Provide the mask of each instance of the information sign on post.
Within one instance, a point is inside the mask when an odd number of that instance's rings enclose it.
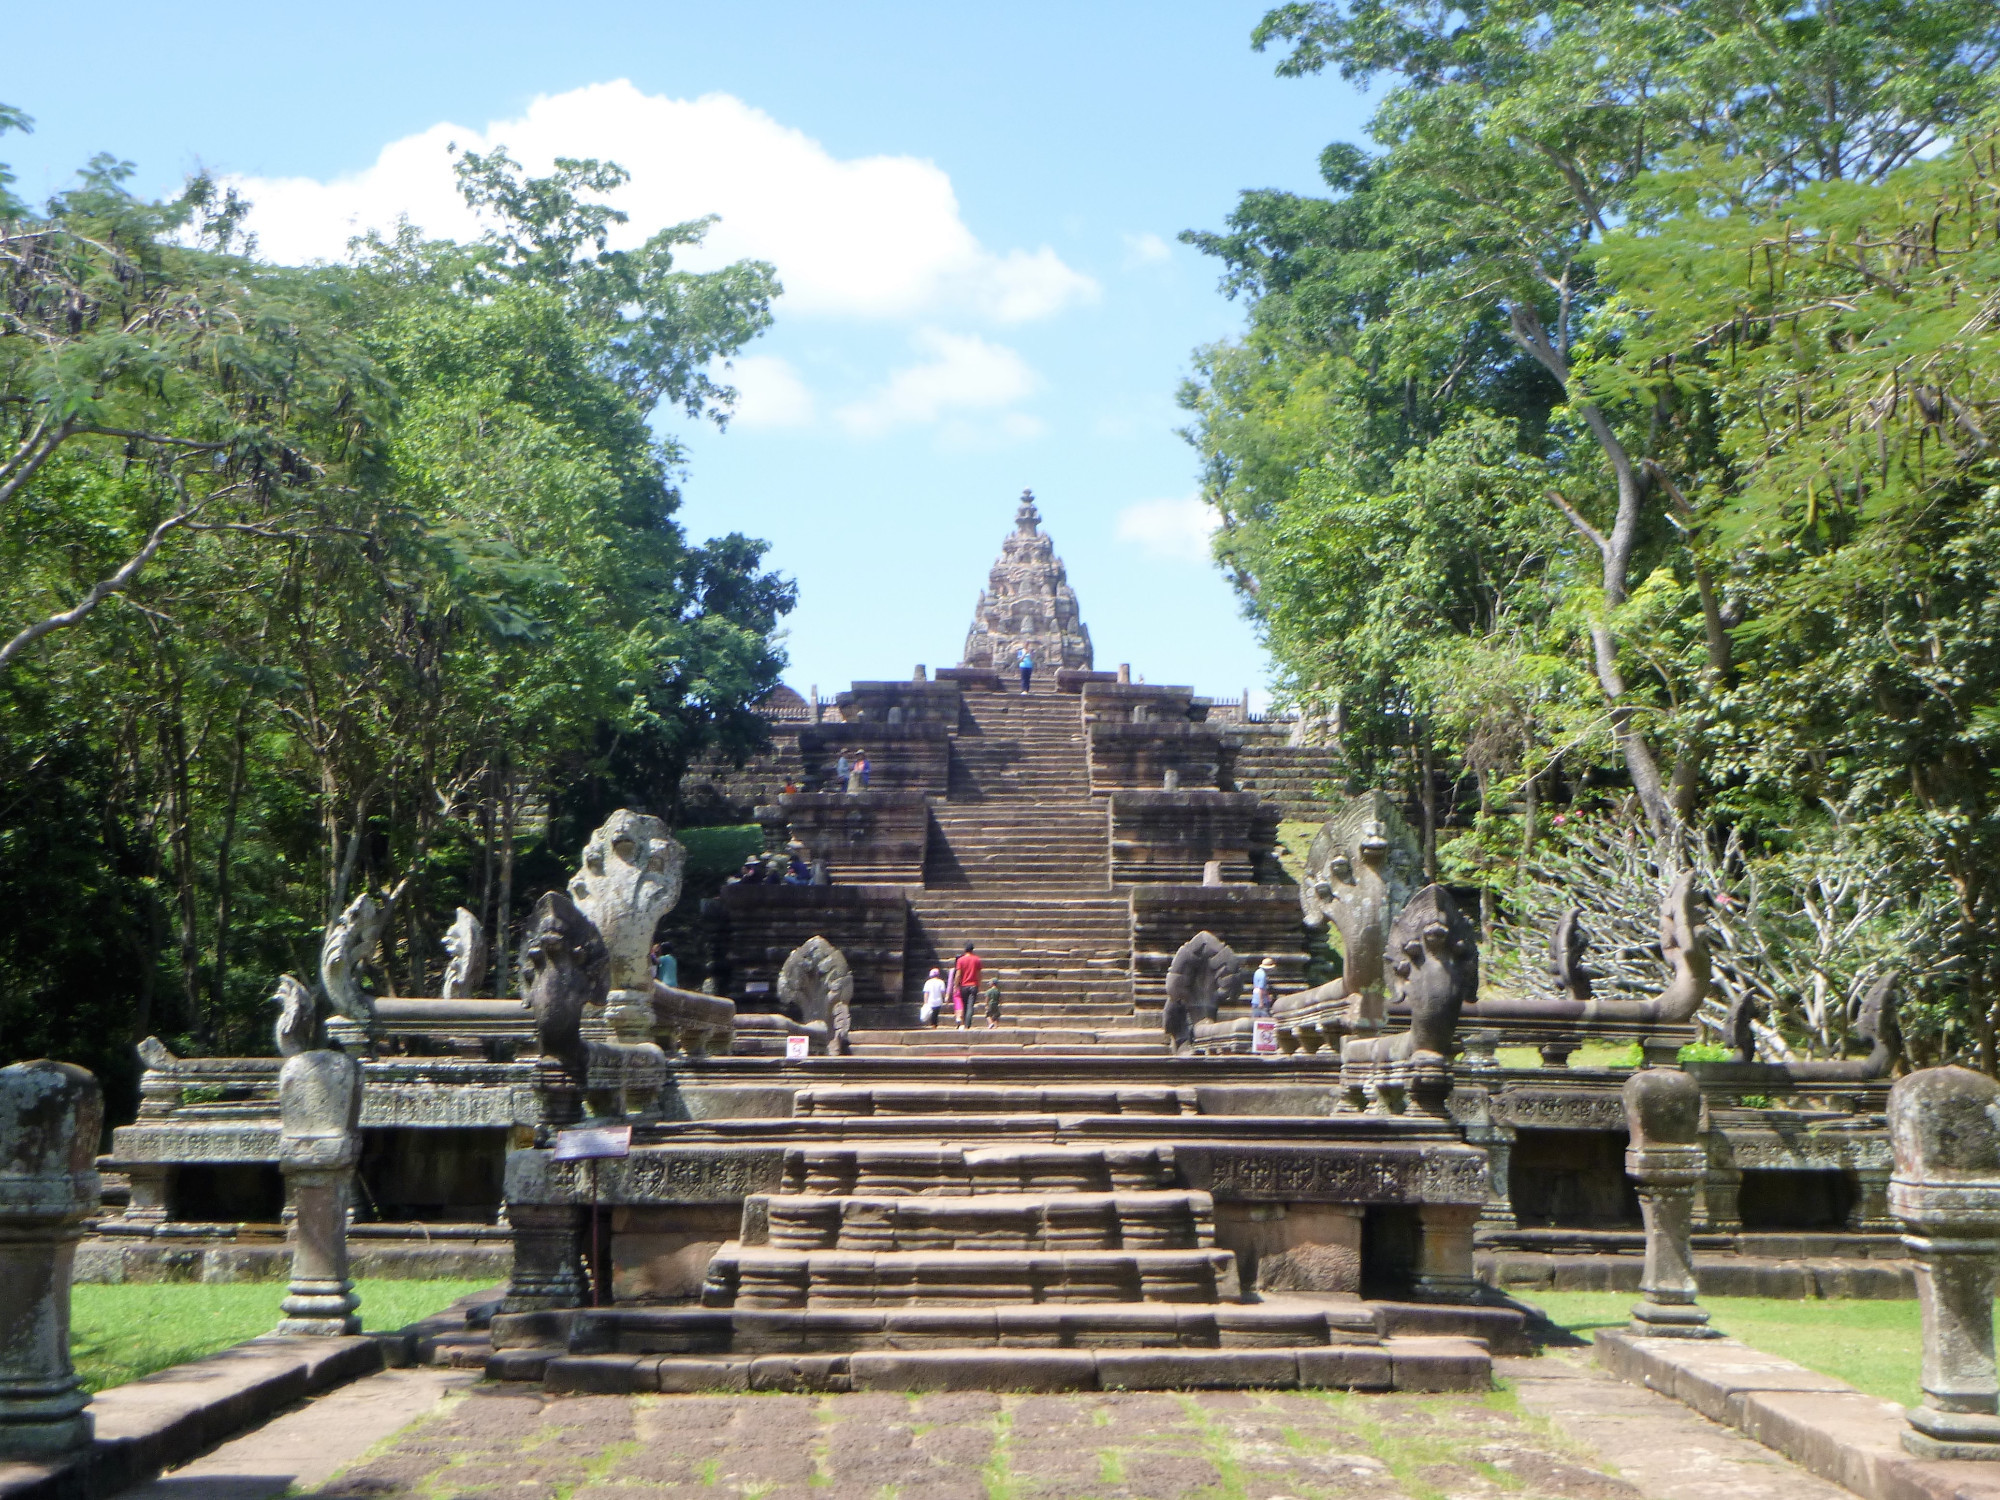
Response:
[[[803,1035],[791,1035],[786,1038],[786,1057],[788,1061],[797,1061],[806,1059],[809,1054],[811,1037]]]
[[[612,1126],[581,1127],[557,1130],[553,1154],[555,1161],[591,1160],[624,1158],[630,1155],[632,1127],[628,1124]]]
[[[1258,1054],[1273,1054],[1279,1051],[1276,1020],[1268,1018],[1253,1018],[1252,1051]]]

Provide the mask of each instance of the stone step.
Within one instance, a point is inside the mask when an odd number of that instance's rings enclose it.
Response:
[[[779,1309],[815,1307],[1075,1302],[1163,1302],[1209,1304],[1239,1296],[1234,1252],[1214,1250],[1024,1251],[794,1251],[749,1247],[732,1241],[721,1246],[709,1265],[702,1298],[705,1306]]]
[[[1176,1115],[1198,1113],[1191,1091],[1163,1087],[957,1086],[929,1087],[900,1085],[831,1085],[798,1090],[794,1096],[794,1116],[868,1116],[1032,1113],[1043,1114],[1133,1114]]]
[[[743,1245],[791,1251],[835,1250],[860,1252],[1193,1250],[1214,1248],[1213,1202],[1207,1193],[1174,1190],[1117,1194],[990,1194],[955,1197],[819,1197],[807,1195],[753,1195],[745,1200]]]
[[[786,1151],[784,1191],[823,1196],[848,1193],[876,1196],[921,1195],[954,1196],[985,1193],[1153,1191],[1176,1187],[1171,1149],[1145,1145],[1066,1146],[1043,1142],[973,1147],[944,1144],[935,1141],[869,1141],[799,1147]]]
[[[981,1028],[969,1034],[973,1045],[998,1047],[1029,1044],[1085,1046],[1141,1040],[1145,1034],[1135,1031],[1109,1031],[1067,1028],[1023,1028],[1004,1025],[994,1029]],[[894,1045],[919,1043],[937,1038],[939,1028],[910,1027],[857,1029],[850,1034],[855,1045],[871,1044]]]
[[[1378,1348],[1384,1345],[1377,1308],[1356,1299],[1306,1304],[1224,1304],[1203,1308],[1183,1304],[1005,1305],[994,1308],[887,1308],[879,1310],[808,1309],[791,1314],[740,1308],[717,1309],[686,1307],[581,1309],[568,1314],[567,1348],[574,1354],[693,1355],[731,1353],[759,1355],[787,1350],[841,1351],[874,1348],[1137,1348],[1236,1349],[1316,1347]]]
[[[487,1369],[493,1379],[541,1378],[547,1391],[559,1393],[694,1393],[723,1390],[815,1392],[1040,1392],[1215,1389],[1333,1389],[1430,1393],[1483,1391],[1491,1388],[1491,1359],[1482,1345],[1466,1339],[1388,1339],[1381,1346],[1349,1345],[1259,1348],[1120,1348],[1060,1347],[1053,1336],[1048,1347],[909,1347],[898,1337],[887,1347],[843,1353],[687,1356],[640,1354],[544,1355],[496,1354]]]
[[[1116,1044],[1110,1043],[1064,1044],[1014,1043],[986,1049],[979,1055],[1012,1055],[1044,1057],[1158,1056],[1166,1048],[1163,1040],[1145,1044]],[[906,1045],[854,1044],[851,1050],[854,1056],[908,1056],[914,1053],[946,1053],[958,1056],[966,1055],[963,1047],[940,1042]]]

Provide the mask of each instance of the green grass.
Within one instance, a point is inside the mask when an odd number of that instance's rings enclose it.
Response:
[[[1919,1304],[1914,1300],[1795,1300],[1717,1297],[1700,1299],[1713,1326],[1751,1346],[1844,1381],[1870,1395],[1910,1406],[1920,1401],[1921,1334]],[[1521,1299],[1543,1309],[1553,1322],[1587,1338],[1598,1328],[1626,1326],[1636,1294],[1577,1292],[1526,1293]]]
[[[271,1331],[281,1316],[284,1282],[80,1285],[72,1291],[72,1354],[87,1389],[100,1391],[209,1354]],[[486,1280],[366,1280],[357,1283],[364,1327],[369,1331],[393,1331],[442,1309],[458,1298],[493,1284]]]
[[[1637,1042],[1627,1044],[1587,1043],[1576,1049],[1569,1059],[1569,1066],[1576,1069],[1637,1068],[1641,1061],[1641,1048]],[[1539,1068],[1543,1065],[1539,1050],[1531,1046],[1505,1046],[1496,1049],[1496,1059],[1504,1068]],[[1725,1061],[1735,1056],[1730,1049],[1713,1044],[1695,1043],[1681,1047],[1678,1061]]]

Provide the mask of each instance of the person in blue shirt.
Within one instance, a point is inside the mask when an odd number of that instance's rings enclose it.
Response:
[[[1017,661],[1020,676],[1021,694],[1028,695],[1035,664],[1032,655],[1025,645],[1020,648]]]
[[[1251,1009],[1253,1017],[1269,1015],[1272,998],[1269,984],[1275,967],[1274,959],[1266,957],[1254,973],[1252,985]]]
[[[664,944],[654,944],[652,951],[654,976],[658,982],[670,988],[678,988],[678,972],[677,959],[669,952]]]

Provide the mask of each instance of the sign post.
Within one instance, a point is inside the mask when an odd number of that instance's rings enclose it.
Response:
[[[1277,1034],[1277,1027],[1275,1019],[1258,1017],[1253,1019],[1252,1052],[1256,1054],[1275,1054],[1280,1050]]]
[[[583,1161],[588,1163],[590,1190],[591,1227],[588,1262],[593,1307],[605,1307],[612,1301],[602,1202],[599,1192],[597,1163],[601,1160],[626,1158],[630,1152],[632,1128],[629,1124],[562,1128],[556,1132],[553,1155],[555,1161]]]

